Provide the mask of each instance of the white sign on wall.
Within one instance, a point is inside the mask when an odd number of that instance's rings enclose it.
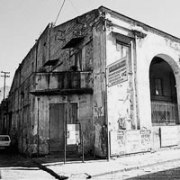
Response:
[[[80,133],[79,124],[67,124],[67,145],[79,144],[80,142]]]
[[[111,156],[126,154],[136,153],[139,152],[150,151],[152,146],[151,139],[152,135],[151,130],[126,130],[124,131],[111,131],[110,134],[110,138]]]
[[[132,130],[130,131],[126,131],[126,152],[127,154],[132,153],[141,152],[141,139],[140,132],[138,131]]]
[[[163,127],[162,125],[161,130],[161,147],[172,146],[177,145],[178,143],[178,130],[176,126],[165,126]]]
[[[127,58],[125,58],[127,57],[123,58],[113,63],[107,67],[107,74],[108,86],[110,87],[121,83],[127,80],[128,79],[127,72],[126,62]]]
[[[141,131],[140,129],[141,140],[141,144],[142,150],[146,151],[151,150],[151,145],[152,147],[151,141],[152,143],[151,139],[152,135],[151,130],[146,129],[142,129]]]

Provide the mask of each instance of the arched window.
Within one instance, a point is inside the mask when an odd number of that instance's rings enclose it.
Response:
[[[172,69],[168,63],[161,58],[159,57],[154,57],[150,65],[150,85],[151,99],[152,117],[152,121],[153,125],[166,125],[177,124],[178,120],[177,99],[176,86],[174,74]]]

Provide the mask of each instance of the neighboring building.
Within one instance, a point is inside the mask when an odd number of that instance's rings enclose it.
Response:
[[[69,129],[69,124],[73,124],[80,123],[83,134],[85,151],[86,154],[93,154],[104,157],[109,153],[110,156],[134,153],[155,150],[166,147],[180,145],[180,121],[179,117],[180,107],[180,39],[135,20],[120,14],[104,7],[99,8],[62,24],[57,26],[48,25],[35,44],[24,59],[16,71],[9,95],[8,99],[9,105],[9,122],[12,122],[11,126],[10,133],[17,137],[19,150],[23,153],[33,154],[35,153],[46,154],[64,150],[64,144],[69,142],[69,138],[74,126]],[[67,145],[67,150],[76,151],[72,146]],[[81,147],[77,150],[81,153]]]
[[[1,102],[0,107],[0,134],[9,134],[9,132],[11,128],[10,125],[11,127],[11,122],[9,122],[8,107],[8,103],[7,99],[3,99]]]
[[[3,98],[4,94],[4,87],[1,87],[0,90],[0,103],[2,101],[4,97]],[[9,90],[10,92],[10,88],[11,87],[7,86],[5,88],[5,98],[9,97],[8,96]]]
[[[7,86],[5,88],[5,99],[3,99],[4,93],[4,87],[0,88],[0,103],[1,101],[0,108],[0,134],[9,134],[10,128],[11,130],[10,124],[11,126],[11,122],[9,122],[8,106],[8,100],[7,98],[10,88],[11,87]]]

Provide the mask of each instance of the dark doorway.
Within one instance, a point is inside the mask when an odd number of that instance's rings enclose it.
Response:
[[[50,114],[50,131],[49,150],[50,152],[54,152],[63,151],[64,147],[64,111],[65,107],[64,104],[50,104],[49,110]]]
[[[49,111],[50,112],[49,115],[50,122],[49,133],[50,133],[49,148],[50,153],[64,151],[65,134],[65,128],[67,128],[67,124],[76,124],[77,122],[77,117],[78,107],[77,103],[57,103],[53,104],[50,104]],[[67,151],[73,151],[77,149],[73,146],[69,146],[68,148],[67,146]],[[67,132],[67,129],[66,130]]]

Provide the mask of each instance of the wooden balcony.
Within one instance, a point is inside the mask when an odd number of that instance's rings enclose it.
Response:
[[[32,92],[31,93],[35,95],[46,95],[65,94],[83,94],[87,93],[88,94],[92,94],[93,90],[92,89],[92,73],[90,72],[68,71],[67,72],[63,72],[43,73],[36,73],[35,78],[35,90]]]

